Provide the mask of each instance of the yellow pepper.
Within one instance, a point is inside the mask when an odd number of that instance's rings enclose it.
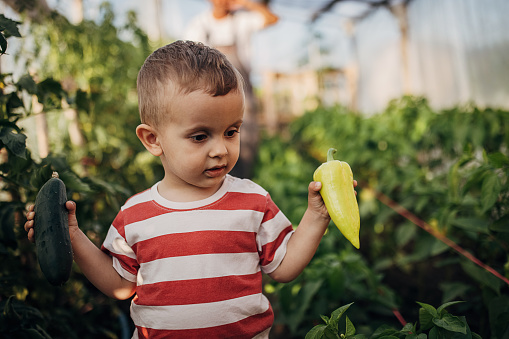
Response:
[[[360,222],[359,211],[353,184],[353,176],[352,171],[348,163],[333,159],[333,155],[337,150],[333,148],[329,148],[327,155],[327,161],[318,167],[314,173],[312,180],[322,182],[322,187],[320,192],[331,218],[334,223],[345,237],[358,249],[360,248],[359,232],[360,228]]]

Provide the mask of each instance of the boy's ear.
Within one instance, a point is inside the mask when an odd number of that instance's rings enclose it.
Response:
[[[136,133],[138,137],[144,146],[152,155],[157,156],[162,156],[163,151],[158,139],[157,132],[154,128],[146,124],[140,124],[136,129]]]

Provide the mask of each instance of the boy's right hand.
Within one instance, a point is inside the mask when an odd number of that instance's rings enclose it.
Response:
[[[67,201],[65,205],[68,211],[68,215],[69,231],[72,243],[72,239],[74,231],[78,230],[78,225],[76,215],[76,205],[74,201]],[[35,242],[34,229],[34,217],[35,219],[34,205],[29,205],[26,216],[27,220],[24,226],[25,231],[27,232],[28,239],[31,243]]]

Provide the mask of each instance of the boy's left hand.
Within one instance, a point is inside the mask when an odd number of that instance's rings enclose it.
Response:
[[[314,181],[309,184],[308,189],[308,208],[318,213],[326,218],[330,218],[327,209],[323,200],[320,193],[320,190],[323,183]],[[358,182],[354,179],[353,184],[354,188],[357,187]],[[357,193],[355,190],[355,196]]]

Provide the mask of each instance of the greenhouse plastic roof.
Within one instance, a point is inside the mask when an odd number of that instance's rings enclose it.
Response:
[[[361,18],[368,14],[373,9],[379,6],[385,5],[386,6],[392,6],[397,4],[409,2],[411,0],[310,0],[273,0],[269,1],[271,5],[278,5],[304,9],[312,13],[311,19],[315,20],[323,14],[326,13],[336,14],[340,16],[354,19],[357,18]]]

